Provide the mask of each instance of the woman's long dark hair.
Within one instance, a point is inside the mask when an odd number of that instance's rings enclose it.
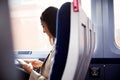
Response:
[[[51,6],[46,9],[45,10],[42,14],[40,18],[40,19],[46,23],[48,28],[48,29],[53,36],[56,37],[56,21],[57,11],[58,9],[54,7]]]

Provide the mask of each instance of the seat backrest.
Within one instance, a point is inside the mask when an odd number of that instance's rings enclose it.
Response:
[[[92,54],[93,54],[94,46],[94,41],[95,41],[93,37],[94,37],[94,30],[92,29],[92,24],[90,22],[90,21],[82,8],[79,2],[78,2],[77,6],[79,10],[78,11],[74,11],[74,7],[73,4],[75,3],[71,4],[71,19],[70,36],[69,47],[67,60],[66,65],[63,76],[62,75],[62,80],[84,80],[90,63]],[[90,26],[91,26],[91,28],[89,28]],[[75,7],[76,9],[76,6]]]
[[[70,39],[69,48],[67,61],[64,73],[62,79],[63,80],[82,80],[79,78],[77,78],[82,76],[86,74],[79,75],[82,71],[83,67],[85,63],[84,62],[85,58],[89,51],[88,50],[88,44],[89,46],[88,39],[88,31],[87,18],[86,14],[85,14],[80,5],[78,1],[78,3],[79,11],[75,12],[74,12],[73,8],[74,8],[72,3],[71,5],[71,20]]]
[[[71,3],[69,2],[67,2],[63,4],[59,10],[57,16],[57,23],[56,28],[57,26],[57,31],[56,46],[56,50],[54,62],[51,73],[50,80],[61,80],[62,76],[62,75],[64,71],[65,66],[68,53],[69,42],[70,30],[70,5]]]
[[[87,61],[88,64],[88,61],[86,60],[88,57],[90,48],[89,35],[89,30],[88,17],[87,18],[86,14],[82,8],[80,4],[79,7],[80,11],[78,12],[79,16],[78,14],[78,21],[80,22],[77,23],[78,25],[79,32],[78,30],[79,33],[78,34],[79,39],[78,40],[79,46],[79,50],[78,54],[79,58],[78,57],[77,67],[74,78],[76,80],[80,80],[78,79],[83,80],[84,80],[84,77],[86,74],[88,66],[87,67],[85,62]],[[73,24],[75,24],[74,22]],[[82,51],[84,52],[81,52]],[[84,69],[85,68],[87,69]]]
[[[88,69],[88,67],[90,63],[91,58],[91,54],[92,54],[94,49],[93,44],[94,43],[93,40],[92,36],[93,32],[91,28],[89,30],[89,20],[84,11],[79,4],[79,1],[78,4],[78,9],[80,10],[74,9],[76,10],[72,9],[77,7],[76,6],[74,7],[72,3],[68,2],[62,5],[58,13],[57,20],[57,37],[56,50],[55,61],[53,65],[51,75],[50,80],[84,80],[86,74]]]

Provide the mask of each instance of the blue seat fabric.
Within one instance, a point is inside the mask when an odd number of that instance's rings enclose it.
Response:
[[[63,72],[64,72],[64,70],[67,58],[68,52],[69,43],[70,31],[70,7],[71,3],[69,2],[67,2],[63,4],[59,10],[57,15],[57,19],[56,23],[57,21],[56,28],[57,26],[56,31],[57,31],[56,38],[56,48],[55,46],[56,50],[55,56],[54,60],[54,63],[52,67],[51,75],[50,76],[50,80],[61,80]]]

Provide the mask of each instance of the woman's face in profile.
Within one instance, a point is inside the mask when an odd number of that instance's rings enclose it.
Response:
[[[47,27],[47,24],[45,22],[41,20],[41,24],[43,28],[43,33],[45,33],[49,36],[47,37],[52,37],[52,36]]]

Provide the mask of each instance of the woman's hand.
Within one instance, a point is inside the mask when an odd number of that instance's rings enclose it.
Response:
[[[39,60],[35,59],[25,59],[24,61],[27,63],[31,63],[33,67],[34,68],[38,68],[42,66],[43,62]]]
[[[24,70],[30,74],[32,72],[33,68],[38,68],[42,66],[43,62],[39,60],[35,59],[25,59],[22,61],[23,60],[18,60],[18,61],[22,66]]]
[[[21,64],[24,70],[30,74],[32,72],[33,68],[32,64],[30,63],[28,64]]]

